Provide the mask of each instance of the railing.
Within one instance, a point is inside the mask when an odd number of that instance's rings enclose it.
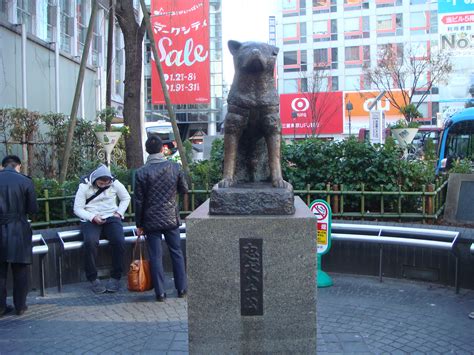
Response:
[[[325,190],[312,190],[309,184],[305,190],[295,190],[295,195],[299,196],[309,205],[315,199],[324,199],[331,205],[334,218],[347,219],[395,219],[404,220],[408,219],[420,221],[424,223],[436,220],[440,217],[444,209],[447,187],[447,179],[430,185],[422,185],[422,191],[411,192],[403,191],[400,186],[397,191],[387,191],[382,184],[379,191],[366,191],[363,184],[358,191],[345,189],[344,185],[327,185]],[[49,196],[49,190],[43,190],[43,197],[37,199],[42,210],[39,216],[40,220],[35,220],[31,225],[36,229],[48,227],[56,227],[78,223],[79,219],[74,216],[72,210],[74,195],[67,195],[63,189],[60,196]],[[211,189],[196,189],[193,185],[187,197],[180,204],[182,208],[180,213],[183,217],[189,214],[210,196]],[[133,221],[133,203],[131,203],[126,214],[126,219]],[[133,193],[129,185],[128,189],[133,199]]]

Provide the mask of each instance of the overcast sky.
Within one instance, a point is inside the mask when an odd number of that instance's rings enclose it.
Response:
[[[277,1],[273,0],[222,0],[222,21],[223,41],[224,79],[229,86],[231,84],[234,72],[232,58],[227,46],[228,40],[249,41],[255,41],[268,42],[268,17],[276,14],[276,7]]]

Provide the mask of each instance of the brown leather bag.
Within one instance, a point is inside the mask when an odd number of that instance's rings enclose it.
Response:
[[[143,254],[143,245],[142,238],[139,236],[136,241],[134,249],[133,254],[134,261],[130,264],[130,268],[128,274],[128,290],[138,292],[142,292],[147,291],[153,288],[150,267],[149,261],[144,259]],[[139,259],[135,259],[137,248],[138,246],[139,252]]]

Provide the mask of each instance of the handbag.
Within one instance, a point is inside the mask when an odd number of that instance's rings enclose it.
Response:
[[[130,265],[128,276],[128,290],[136,292],[142,292],[150,290],[153,288],[151,274],[150,265],[148,260],[144,259],[143,254],[143,243],[141,240],[141,236],[138,236],[134,247],[133,254],[133,261]],[[137,248],[139,249],[139,259],[135,259]]]

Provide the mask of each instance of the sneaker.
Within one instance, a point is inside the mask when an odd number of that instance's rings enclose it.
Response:
[[[97,280],[91,281],[91,287],[92,291],[96,294],[101,294],[106,292],[108,290],[101,284],[100,280],[96,279]]]
[[[111,278],[108,282],[106,288],[107,292],[114,293],[119,291],[120,287],[120,280],[118,279]]]
[[[470,312],[468,316],[470,319],[474,319],[474,312],[471,312],[471,314]]]

